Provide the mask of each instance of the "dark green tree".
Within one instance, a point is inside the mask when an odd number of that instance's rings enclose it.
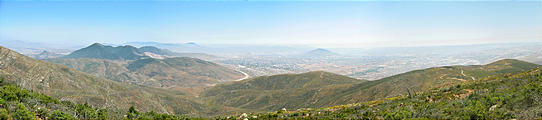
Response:
[[[127,116],[128,119],[134,119],[138,118],[138,117],[140,113],[136,110],[134,106],[131,106],[128,111]]]

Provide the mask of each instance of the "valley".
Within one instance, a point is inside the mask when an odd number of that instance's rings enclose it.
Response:
[[[542,33],[542,1],[537,0],[349,0],[111,0],[0,0],[0,120],[359,120],[439,119],[468,120],[542,120]]]
[[[193,116],[206,116],[229,115],[241,112],[270,111],[276,111],[281,109],[294,110],[304,108],[321,108],[378,100],[385,98],[403,97],[432,90],[470,83],[493,76],[514,74],[538,68],[540,65],[513,59],[504,59],[484,65],[460,65],[428,68],[395,75],[372,81],[352,78],[343,75],[322,71],[317,71],[258,76],[251,76],[243,71],[252,69],[239,64],[237,71],[227,64],[221,65],[195,58],[181,57],[148,58],[143,54],[139,57],[128,57],[138,59],[128,60],[123,58],[69,57],[50,58],[43,61],[33,59],[3,48],[2,52],[2,72],[1,77],[6,78],[7,82],[54,97],[59,97],[61,101],[69,101],[77,103],[87,102],[91,105],[116,110],[126,109],[131,105],[143,111],[153,110],[162,113]],[[131,95],[122,97],[117,95]],[[28,70],[38,70],[33,72]]]

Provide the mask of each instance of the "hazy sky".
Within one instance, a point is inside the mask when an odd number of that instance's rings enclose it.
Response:
[[[301,44],[319,47],[344,47],[443,45],[516,42],[542,42],[542,2],[538,1],[462,2],[376,2],[372,1],[356,2],[242,2],[141,2],[134,1],[110,2],[45,2],[41,1],[33,2],[0,1],[0,40],[19,40],[37,42],[71,44],[87,44],[98,42],[118,44],[133,41],[152,41],[176,43],[193,42],[205,44]]]

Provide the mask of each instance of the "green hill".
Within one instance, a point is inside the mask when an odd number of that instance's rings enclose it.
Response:
[[[82,103],[87,102],[92,105],[100,107],[106,107],[115,110],[121,109],[124,110],[133,105],[144,111],[155,110],[153,111],[181,114],[198,114],[207,112],[206,107],[181,92],[162,89],[159,89],[127,84],[113,81],[92,76],[64,66],[50,63],[34,59],[20,54],[0,46],[0,77],[5,78],[7,82],[21,87],[27,89],[55,97],[64,100],[72,101],[76,103]]]
[[[312,109],[308,108],[291,111],[280,111],[268,113],[254,114],[250,114],[238,116],[231,116],[230,119],[256,118],[261,119],[409,119],[413,118],[432,119],[538,119],[542,118],[542,100],[542,68],[538,68],[529,71],[515,74],[502,74],[466,82],[455,85],[412,94],[411,96],[406,95],[366,102],[322,108]],[[498,61],[497,64],[503,63],[518,62],[513,60]]]
[[[317,71],[300,74],[288,74],[265,76],[239,81],[230,82],[212,87],[208,88],[201,94],[202,98],[209,104],[219,104],[232,107],[237,107],[247,109],[274,110],[284,108],[317,107],[326,105],[318,103],[319,100],[329,96],[333,96],[332,91],[336,91],[337,88],[348,87],[354,84],[365,82],[365,80],[359,80],[336,74],[320,71]]]
[[[412,93],[419,92],[436,88],[448,87],[470,81],[474,81],[488,76],[506,73],[514,73],[532,69],[538,67],[539,65],[534,64],[517,60],[506,59],[485,65],[457,66],[450,66],[430,68],[421,70],[417,70],[377,80],[358,83],[354,82],[336,83],[331,84],[322,81],[330,80],[333,81],[356,81],[351,78],[338,75],[329,75],[332,73],[328,73],[322,78],[316,73],[326,73],[324,72],[313,72],[302,74],[294,74],[260,77],[242,81],[223,84],[205,90],[202,94],[207,102],[207,104],[224,104],[225,106],[236,107],[251,109],[276,110],[281,108],[294,109],[302,107],[320,107],[368,101],[389,97],[408,95],[409,91]],[[314,86],[310,83],[319,83]],[[309,87],[299,87],[302,86],[311,86]]]
[[[150,58],[131,61],[99,59],[79,58],[65,59],[67,58],[54,59],[47,59],[46,61],[64,65],[97,76],[112,80],[141,85],[156,87],[162,87],[166,88],[173,87],[199,87],[212,85],[224,81],[235,80],[244,77],[242,73],[211,62],[206,61],[194,58],[182,57],[178,57],[174,58],[158,59]]]
[[[407,95],[409,91],[414,92],[418,92],[436,88],[451,86],[470,81],[478,80],[485,77],[505,73],[515,73],[537,68],[539,65],[512,59],[504,59],[485,65],[455,66],[438,67],[412,71],[406,73],[400,74],[374,81],[359,84],[339,92],[331,99],[328,104],[343,104],[367,101],[374,100],[380,98],[391,97],[401,95]]]

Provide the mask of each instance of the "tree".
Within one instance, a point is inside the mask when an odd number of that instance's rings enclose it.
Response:
[[[138,118],[138,117],[140,113],[136,110],[134,106],[131,106],[128,111],[127,116],[128,119],[134,119]]]
[[[76,108],[77,116],[78,119],[94,119],[96,117],[95,114],[96,111],[87,103],[83,104],[79,104],[75,107],[78,107]]]
[[[13,118],[17,119],[18,120],[34,120],[35,118],[35,116],[33,112],[28,111],[28,109],[21,103],[17,103],[16,106],[15,113],[13,114]]]

